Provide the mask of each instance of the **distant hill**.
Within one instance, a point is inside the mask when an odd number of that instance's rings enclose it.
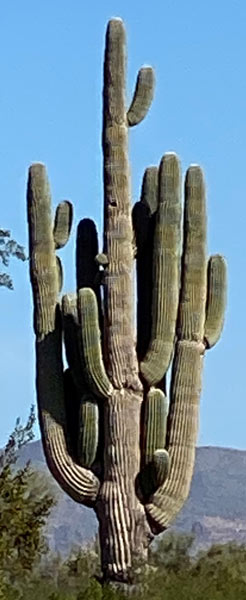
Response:
[[[193,480],[189,497],[173,526],[179,530],[189,532],[193,531],[196,536],[196,548],[208,546],[216,542],[221,543],[233,540],[246,543],[246,451],[214,447],[198,447],[196,451],[196,460]],[[61,489],[51,476],[46,465],[40,441],[35,441],[23,447],[19,460],[21,464],[30,459],[34,469],[40,473],[45,472],[49,477],[58,499],[58,503],[51,513],[46,532],[50,548],[59,552],[64,556],[69,553],[71,547],[83,545],[94,537],[97,531],[97,520],[93,511],[71,500]]]

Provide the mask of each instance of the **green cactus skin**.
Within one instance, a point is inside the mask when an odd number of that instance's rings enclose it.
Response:
[[[157,384],[162,378],[169,366],[173,350],[179,294],[179,257],[181,222],[181,175],[179,162],[176,155],[170,153],[164,156],[159,167],[159,178],[158,201],[154,239],[152,283],[153,287],[152,300],[152,328],[149,349],[144,359],[140,364],[141,374],[150,386]]]
[[[97,452],[100,452],[99,441],[99,409],[96,397],[84,386],[83,393],[81,393],[75,383],[69,367],[64,373],[65,415],[66,413],[66,440],[68,451],[75,462],[88,469],[93,465],[93,470],[96,465]]]
[[[169,456],[168,452],[164,449],[157,449],[154,453],[153,458],[153,462],[154,480],[156,489],[163,485],[168,476],[170,463],[169,462]]]
[[[151,388],[147,395],[144,408],[144,416],[143,435],[144,443],[142,451],[143,455],[144,463],[147,464],[153,459],[154,454],[157,449],[163,449],[166,441],[166,424],[168,412],[168,405],[167,398],[161,390],[153,388]]]
[[[80,404],[79,417],[79,424],[80,422],[78,437],[78,454],[80,465],[89,468],[95,460],[97,451],[99,430],[98,432],[99,422],[99,417],[98,406],[97,404],[91,395],[84,395]]]
[[[68,452],[65,434],[66,428],[66,421],[62,356],[62,335],[60,311],[58,302],[59,286],[51,214],[51,204],[49,184],[44,165],[40,164],[30,166],[29,173],[27,194],[28,206],[29,239],[30,263],[30,275],[33,289],[34,307],[34,328],[36,335],[36,344],[37,374],[36,381],[39,416],[43,445],[47,463],[51,472],[60,485],[75,501],[92,506],[98,494],[99,482],[97,478],[92,472],[77,465],[72,459]]]
[[[144,410],[143,429],[142,436],[143,440],[142,447],[142,468],[139,475],[138,482],[138,493],[143,502],[144,502],[156,491],[158,487],[162,485],[167,477],[169,468],[169,458],[168,453],[164,448],[166,441],[166,432],[168,409],[168,402],[164,393],[159,389],[151,388],[148,393],[144,405]]]
[[[184,236],[184,248],[182,262],[182,269],[181,280],[182,284],[179,310],[178,337],[184,340],[203,341],[206,303],[207,271],[206,246],[206,217],[205,194],[205,187],[203,174],[201,169],[198,165],[193,165],[187,170],[185,182]]]
[[[145,171],[143,179],[141,194],[141,202],[148,207],[151,215],[157,212],[158,204],[158,181],[159,171],[157,166],[151,166],[153,167],[148,167]]]
[[[132,103],[127,113],[127,120],[129,126],[134,126],[140,123],[145,117],[147,113],[152,102],[153,97],[154,93],[154,73],[152,67],[142,67],[138,74],[135,90]]]
[[[208,348],[212,348],[217,342],[220,337],[223,328],[225,308],[226,306],[226,291],[227,287],[226,272],[226,264],[224,258],[218,254],[214,256],[211,256],[208,262],[207,289],[207,304],[206,311],[205,330],[204,337]]]
[[[43,164],[35,164],[30,167],[27,192],[30,256],[30,271],[34,304],[34,329],[36,336],[37,394],[42,439],[48,466],[62,488],[75,500],[93,508],[98,516],[103,580],[130,583],[134,557],[147,560],[147,549],[152,537],[165,529],[178,513],[188,495],[193,471],[197,436],[202,369],[205,350],[216,343],[222,330],[226,297],[226,265],[221,255],[206,258],[206,217],[204,176],[200,167],[192,164],[186,173],[182,231],[181,172],[179,160],[174,153],[165,153],[158,167],[146,168],[140,199],[131,212],[131,195],[128,156],[128,130],[143,119],[151,103],[154,86],[154,75],[150,67],[140,69],[133,100],[127,113],[125,104],[126,52],[124,24],[120,19],[111,19],[107,28],[104,64],[103,114],[104,231],[103,250],[99,252],[96,228],[91,219],[82,219],[77,230],[76,265],[77,293],[63,295],[61,312],[59,296],[62,280],[62,268],[54,252],[67,241],[71,227],[72,212],[70,202],[59,205],[53,227],[48,179]],[[133,324],[133,275],[134,257],[137,262],[137,340]],[[166,373],[171,363],[171,380],[168,404],[166,389]],[[62,356],[62,341],[64,341],[69,368],[64,371]]]
[[[67,242],[69,238],[72,224],[73,214],[73,208],[71,203],[67,201],[62,201],[58,206],[56,210],[54,225],[53,235],[56,249],[62,248]]]
[[[79,290],[78,299],[78,308],[81,331],[84,365],[84,371],[89,384],[96,395],[108,397],[112,394],[113,388],[111,383],[106,374],[104,367],[100,341],[100,332],[98,316],[98,310],[95,293],[89,288],[83,288]]]

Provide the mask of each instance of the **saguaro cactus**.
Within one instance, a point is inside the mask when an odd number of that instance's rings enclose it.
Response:
[[[111,19],[107,29],[104,68],[103,119],[104,189],[104,246],[100,254],[95,225],[90,219],[83,219],[78,226],[76,257],[77,293],[59,297],[62,280],[62,267],[54,252],[66,243],[71,228],[72,208],[68,201],[58,205],[53,227],[48,179],[43,164],[30,166],[27,193],[30,242],[30,270],[34,302],[34,327],[36,335],[37,375],[37,394],[43,445],[49,468],[63,489],[76,501],[95,509],[99,522],[103,579],[130,582],[134,557],[146,559],[148,545],[153,536],[166,528],[180,509],[188,495],[192,475],[197,435],[202,363],[205,350],[215,344],[221,333],[225,303],[226,277],[224,260],[220,255],[206,259],[206,219],[204,178],[200,166],[192,165],[186,173],[184,195],[184,215],[182,219],[180,162],[174,153],[165,154],[157,167],[149,167],[144,174],[141,198],[132,211],[127,144],[129,127],[138,124],[146,115],[153,96],[154,76],[150,66],[139,70],[133,101],[127,112],[125,104],[125,31],[121,19]],[[134,332],[133,267],[135,258],[137,262],[137,340]],[[164,377],[171,364],[171,382],[168,402]],[[64,371],[62,356],[63,339],[65,343],[68,368]]]

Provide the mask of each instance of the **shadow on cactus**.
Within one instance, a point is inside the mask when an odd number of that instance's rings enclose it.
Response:
[[[36,335],[37,394],[43,446],[49,468],[63,489],[76,501],[93,508],[98,516],[103,580],[129,583],[132,564],[136,557],[144,561],[153,535],[163,531],[174,518],[188,496],[193,471],[198,425],[199,400],[204,352],[215,344],[222,330],[226,295],[226,269],[224,259],[218,255],[206,258],[206,217],[204,177],[200,166],[192,165],[186,172],[183,209],[180,161],[174,153],[164,154],[158,167],[149,167],[144,174],[141,198],[132,211],[128,156],[128,129],[144,119],[152,100],[155,76],[149,66],[139,71],[132,104],[127,112],[125,104],[125,78],[126,58],[124,25],[120,19],[112,19],[107,27],[104,67],[103,110],[104,213],[103,249],[99,252],[96,228],[91,219],[83,219],[78,226],[76,257],[77,291],[60,299],[62,267],[55,250],[65,245],[71,228],[72,208],[70,202],[63,202],[58,206],[53,226],[48,178],[43,164],[30,166],[27,193],[30,248],[30,270],[34,302],[34,327]],[[135,259],[137,264],[137,343],[134,334],[133,269]],[[168,402],[164,376],[171,365],[171,382]],[[69,368],[64,371],[62,356],[63,341]]]

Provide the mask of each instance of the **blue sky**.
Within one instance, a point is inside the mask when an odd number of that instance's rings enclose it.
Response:
[[[244,0],[209,0],[205,3],[192,0],[154,0],[150,3],[126,0],[83,3],[79,0],[43,0],[39,3],[23,0],[9,0],[0,6],[0,65],[1,81],[0,102],[1,226],[11,229],[13,237],[27,247],[27,236],[25,192],[28,166],[36,160],[46,163],[50,179],[54,206],[62,199],[72,199],[75,211],[75,223],[84,216],[94,217],[100,232],[102,221],[102,164],[101,143],[102,101],[102,67],[105,27],[110,16],[121,16],[126,23],[128,40],[128,97],[130,101],[138,68],[143,64],[150,64],[155,68],[157,84],[154,102],[146,120],[130,132],[130,148],[133,200],[138,200],[142,174],[146,166],[158,163],[164,152],[174,150],[180,157],[184,172],[190,163],[200,163],[205,171],[208,197],[209,253],[220,252],[227,257],[229,272],[229,293],[225,329],[220,343],[206,355],[201,402],[199,445],[214,445],[246,449],[246,408],[244,378],[245,362],[245,348],[246,240],[246,157],[245,153],[246,123],[245,115],[246,97],[245,61],[246,49],[246,4]],[[31,403],[35,401],[34,340],[32,328],[32,307],[28,265],[12,260],[10,271],[15,283],[15,292],[0,288],[0,357],[1,405],[0,446],[4,444],[18,416],[26,421]],[[65,266],[65,291],[74,289],[74,255],[75,225],[70,242],[61,255]]]

